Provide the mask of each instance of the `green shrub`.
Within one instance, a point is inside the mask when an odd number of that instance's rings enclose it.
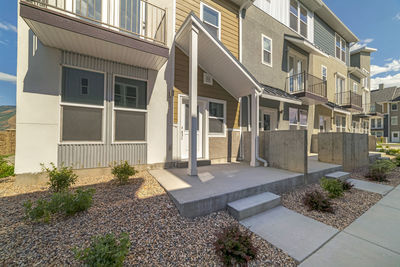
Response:
[[[77,175],[73,173],[73,171],[71,167],[66,167],[62,165],[61,167],[57,168],[54,163],[50,163],[52,169],[48,168],[45,167],[44,164],[41,164],[42,168],[42,171],[47,173],[49,180],[48,185],[49,183],[50,189],[54,192],[60,192],[65,191],[69,189],[71,185],[75,183],[77,179]]]
[[[400,155],[397,155],[394,160],[394,162],[396,166],[400,166]]]
[[[377,144],[376,147],[377,149],[381,149],[382,147],[382,145],[381,144]]]
[[[399,154],[400,150],[398,149],[387,149],[386,152],[387,155],[395,155]]]
[[[391,171],[396,167],[396,164],[389,160],[377,160],[372,164],[370,165],[368,174],[365,176],[371,180],[380,182],[386,180],[386,174]]]
[[[120,164],[112,166],[112,173],[116,179],[117,179],[120,184],[124,184],[128,182],[129,177],[136,174],[136,170],[131,166],[129,164],[126,160],[125,162],[121,162]]]
[[[118,241],[114,235],[115,234],[107,234],[104,236],[98,236],[94,237],[89,247],[79,250],[75,248],[74,250],[76,259],[80,260],[87,266],[122,266],[125,258],[129,251],[130,245],[129,235],[126,233],[122,233]]]
[[[13,165],[9,165],[6,161],[1,161],[0,159],[0,178],[6,178],[4,177],[14,176],[14,167]]]
[[[321,192],[315,190],[311,192],[307,192],[303,198],[303,202],[310,210],[314,210],[318,211],[325,212],[333,213],[334,211],[330,201]]]
[[[381,152],[385,152],[385,150],[383,149],[379,149],[376,151]]]
[[[336,179],[332,179],[322,178],[320,182],[320,184],[323,189],[328,192],[328,196],[331,198],[335,198],[339,197],[343,195],[343,186],[341,181]]]
[[[247,263],[255,258],[257,254],[257,250],[253,244],[251,240],[251,235],[240,231],[239,226],[232,226],[224,229],[221,233],[217,234],[217,240],[214,244],[216,253],[220,258],[224,265],[229,266],[236,266],[247,265]]]
[[[343,189],[344,191],[348,191],[352,189],[354,186],[354,185],[347,181],[343,181],[342,184]]]
[[[53,194],[50,200],[42,199],[37,200],[35,207],[30,200],[24,203],[26,218],[37,222],[41,221],[46,222],[50,222],[52,215],[57,213],[66,215],[67,216],[71,216],[79,212],[87,210],[92,204],[92,198],[95,191],[94,189],[90,189],[84,190],[79,189],[74,193],[65,191]]]

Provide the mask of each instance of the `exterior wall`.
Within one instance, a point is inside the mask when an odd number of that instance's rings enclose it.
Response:
[[[399,142],[395,140],[392,137],[393,132],[399,132],[400,135],[400,107],[398,106],[397,111],[392,110],[392,104],[389,104],[388,107],[389,112],[388,125],[389,123],[388,127],[389,131],[388,136],[390,142]],[[398,118],[398,122],[397,125],[393,125],[391,122],[393,117],[397,117]],[[400,102],[396,102],[397,106]]]
[[[209,158],[212,163],[227,162],[231,162],[236,161],[239,157],[240,151],[239,146],[240,148],[240,131],[237,130],[233,131],[227,131],[227,138],[215,137],[209,137]]]
[[[5,131],[0,131],[0,155],[8,155],[15,154],[15,148],[16,140],[15,142],[16,136],[16,131],[14,130],[7,130]]]
[[[221,41],[230,51],[236,58],[239,58],[239,21],[238,17],[239,7],[230,1],[226,0],[217,1],[209,0],[192,0],[188,1],[182,0],[176,0],[176,25],[175,29],[177,32],[190,12],[194,12],[200,19],[200,3],[202,2],[208,5],[217,10],[221,13]]]

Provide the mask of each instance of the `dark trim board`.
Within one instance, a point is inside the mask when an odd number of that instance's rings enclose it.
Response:
[[[299,98],[306,98],[311,99],[315,101],[323,103],[327,103],[328,101],[329,100],[325,97],[317,95],[312,93],[306,92],[302,91],[304,92],[293,93],[291,94]]]

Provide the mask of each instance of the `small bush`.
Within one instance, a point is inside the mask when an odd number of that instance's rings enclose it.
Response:
[[[257,254],[257,250],[254,246],[251,240],[251,235],[241,232],[238,226],[232,226],[226,228],[219,234],[217,234],[217,240],[214,245],[215,247],[216,253],[220,258],[224,265],[229,266],[241,265],[245,265],[251,260],[255,258]]]
[[[53,194],[50,200],[42,199],[37,200],[35,207],[30,200],[24,203],[26,218],[36,222],[42,221],[45,222],[50,222],[52,215],[57,213],[66,215],[67,216],[71,216],[79,212],[87,210],[92,204],[92,197],[95,191],[94,189],[90,189],[84,190],[78,189],[75,193],[71,193],[66,191]]]
[[[397,165],[395,166],[400,166],[400,155],[397,155],[394,160],[394,163]]]
[[[398,149],[387,149],[386,152],[387,155],[395,155],[399,154],[400,150]]]
[[[73,171],[71,167],[66,167],[62,165],[60,168],[57,168],[54,163],[50,163],[52,169],[48,168],[45,167],[44,164],[41,164],[43,172],[46,172],[49,178],[49,182],[48,183],[50,187],[50,189],[54,192],[60,192],[68,190],[72,184],[73,185],[76,181],[77,179],[77,175],[73,173]]]
[[[376,151],[381,152],[385,152],[385,150],[383,149],[379,149]]]
[[[318,191],[313,191],[305,194],[304,199],[303,197],[303,202],[310,210],[314,210],[324,212],[328,212],[333,213],[334,211],[330,201],[320,192]]]
[[[81,250],[74,249],[76,259],[82,261],[87,266],[122,266],[125,258],[129,251],[130,246],[130,242],[129,237],[127,233],[122,233],[118,241],[114,235],[115,234],[107,234],[104,236],[98,236],[94,237],[92,241],[90,246]]]
[[[381,144],[377,144],[376,147],[377,149],[381,149],[382,147],[382,145]]]
[[[396,167],[396,164],[389,160],[376,160],[369,168],[369,173],[365,176],[371,180],[376,181],[383,182],[381,181],[386,181],[386,174],[391,171]]]
[[[326,191],[328,192],[328,196],[331,198],[335,198],[339,197],[343,195],[343,188],[341,180],[333,179],[322,178],[320,182],[321,187]]]
[[[342,187],[344,191],[348,191],[352,189],[354,186],[354,185],[347,181],[343,181],[342,183]]]
[[[120,184],[124,184],[128,182],[129,177],[136,174],[136,170],[132,166],[131,167],[127,161],[124,162],[119,164],[112,167],[112,173],[116,179],[117,179]]]

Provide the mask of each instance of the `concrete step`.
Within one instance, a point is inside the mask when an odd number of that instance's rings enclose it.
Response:
[[[392,186],[370,182],[362,180],[354,179],[350,179],[347,181],[354,185],[354,188],[365,191],[367,191],[380,194],[383,195],[385,195],[393,189],[393,186]]]
[[[350,173],[341,171],[337,171],[337,172],[330,173],[325,175],[326,178],[331,179],[338,179],[342,181],[348,180],[347,179],[350,177]]]
[[[197,166],[206,166],[211,165],[211,160],[197,160]],[[188,166],[188,161],[179,161],[181,162],[176,162],[176,168],[187,168]]]
[[[268,192],[258,194],[232,202],[228,203],[227,208],[228,206],[228,212],[236,219],[240,221],[244,219],[255,215],[268,210],[277,206],[281,204],[281,197],[275,194]]]

